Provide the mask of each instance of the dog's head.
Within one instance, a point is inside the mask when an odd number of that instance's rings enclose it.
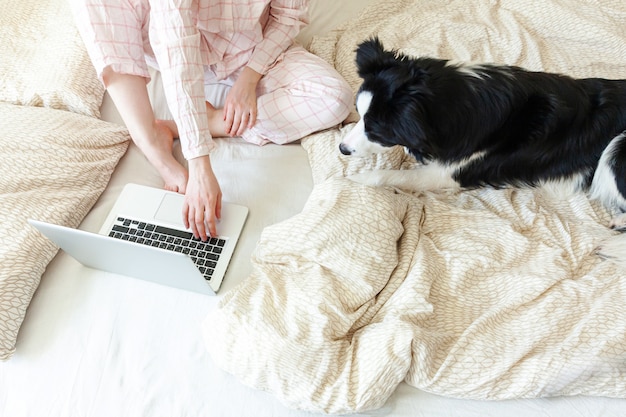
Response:
[[[432,95],[428,85],[429,71],[418,60],[412,59],[395,51],[387,51],[376,37],[359,44],[356,53],[356,63],[359,75],[363,81],[356,98],[356,107],[361,119],[340,143],[340,151],[345,155],[365,156],[382,151],[386,148],[398,145],[403,146],[418,159],[426,157],[430,154],[426,139],[429,130],[425,105]]]

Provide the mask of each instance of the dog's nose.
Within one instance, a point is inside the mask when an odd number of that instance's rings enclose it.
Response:
[[[339,148],[340,152],[344,155],[351,155],[352,151],[352,150],[347,147],[344,143],[340,143]]]

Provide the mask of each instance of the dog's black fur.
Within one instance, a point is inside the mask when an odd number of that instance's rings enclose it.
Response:
[[[459,162],[480,152],[485,154],[460,168],[453,177],[462,187],[538,185],[548,180],[557,180],[579,174],[584,175],[584,186],[590,186],[601,155],[609,143],[626,129],[626,80],[610,80],[598,78],[576,79],[563,75],[541,72],[532,72],[513,66],[482,65],[465,68],[449,64],[446,60],[427,58],[412,58],[393,51],[385,51],[379,39],[372,39],[358,46],[356,60],[359,75],[364,79],[360,90],[372,92],[373,98],[364,118],[366,137],[384,146],[402,145],[419,161]],[[626,140],[616,148],[611,166],[620,192],[626,198]]]
[[[356,53],[357,70],[363,82],[357,96],[357,106],[361,119],[343,139],[339,147],[343,154],[364,156],[398,144],[423,164],[416,170],[390,171],[376,171],[351,177],[356,181],[372,185],[389,185],[410,191],[425,191],[443,188],[512,187],[532,187],[552,183],[568,185],[572,191],[585,191],[612,210],[626,212],[626,80],[611,80],[599,78],[576,79],[560,74],[528,71],[518,67],[488,64],[482,65],[455,65],[446,60],[423,57],[414,58],[393,50],[386,50],[376,37],[359,44]],[[606,257],[620,257],[626,267],[626,238],[613,243],[612,253]],[[626,230],[626,213],[613,218],[611,228]]]

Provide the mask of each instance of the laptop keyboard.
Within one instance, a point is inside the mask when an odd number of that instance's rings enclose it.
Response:
[[[111,237],[182,253],[190,257],[208,282],[210,280],[217,262],[226,242],[223,238],[210,238],[204,242],[202,240],[194,238],[192,233],[122,217],[117,217],[111,230],[109,236]]]

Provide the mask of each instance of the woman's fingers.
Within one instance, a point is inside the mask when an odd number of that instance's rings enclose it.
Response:
[[[250,111],[250,115],[247,128],[251,128],[255,125],[257,118],[257,109],[256,107],[252,107]]]
[[[248,126],[248,124],[250,117],[250,112],[246,112],[242,114],[241,115],[238,127],[235,134],[232,135],[234,136],[240,136],[244,133]]]
[[[247,129],[253,127],[256,121],[257,113],[256,108],[238,108],[236,109],[232,106],[226,106],[224,109],[225,132],[230,136],[241,136]]]
[[[195,228],[197,232],[198,237],[203,241],[207,240],[207,228],[205,224],[205,211],[203,207],[196,207],[194,214],[194,218]],[[193,231],[193,226],[192,229]]]
[[[185,227],[190,229],[195,237],[205,241],[208,237],[217,236],[216,221],[221,215],[221,199],[214,210],[211,207],[202,205],[197,207],[193,205],[190,205],[185,201],[183,205],[183,211],[182,216]]]
[[[225,131],[227,135],[231,135],[231,130],[234,122],[234,118],[235,116],[231,106],[227,104],[224,108],[223,110],[224,114],[224,123]]]

